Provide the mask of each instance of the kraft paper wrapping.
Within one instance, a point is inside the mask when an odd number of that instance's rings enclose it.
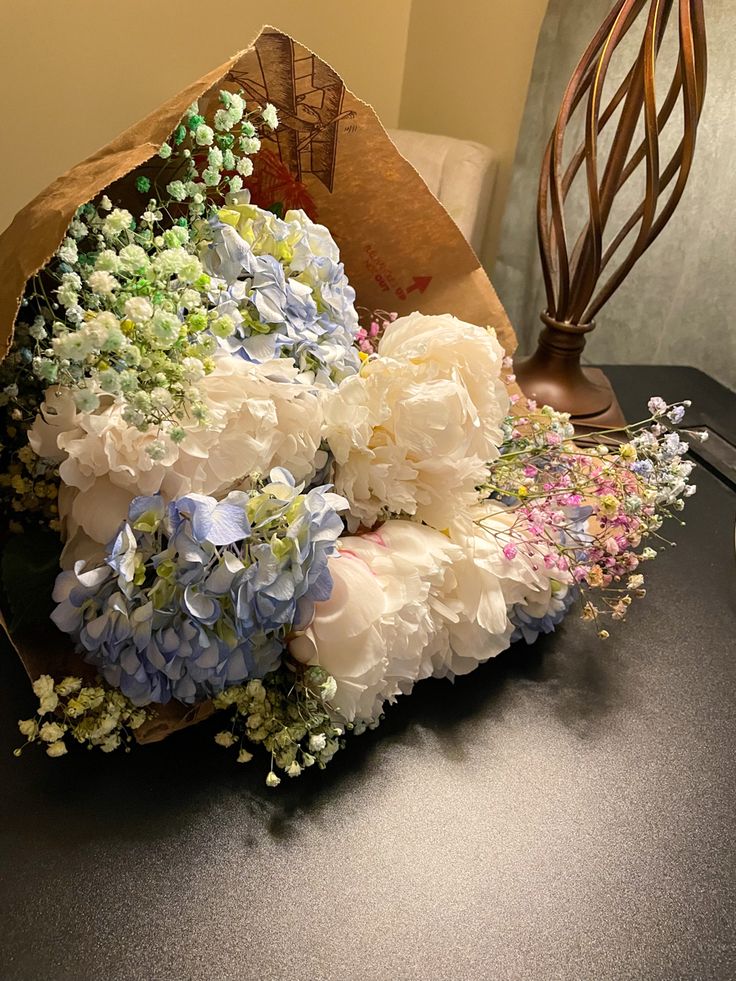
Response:
[[[302,207],[313,219],[327,226],[336,240],[359,305],[372,310],[453,314],[469,323],[493,326],[509,354],[517,347],[512,327],[479,261],[451,219],[410,164],[398,153],[372,108],[350,92],[333,69],[292,38],[270,27],[264,27],[252,45],[186,88],[100,150],[57,179],[22,210],[0,238],[0,360],[6,354],[12,340],[13,326],[27,281],[46,264],[60,244],[77,208],[106,189],[113,200],[130,198],[133,172],[153,159],[194,99],[206,106],[217,99],[220,88],[243,88],[247,102],[275,104],[281,123],[255,159],[255,173],[248,183],[256,203],[268,206],[278,201],[285,209]],[[73,651],[69,639],[45,620],[21,636],[10,632],[0,613],[0,621],[32,679],[45,672],[57,677],[70,673],[91,675]],[[208,703],[191,708],[173,704],[157,710],[157,717],[136,733],[140,742],[154,741],[211,713]]]

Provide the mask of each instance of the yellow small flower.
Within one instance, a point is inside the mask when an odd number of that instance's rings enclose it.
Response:
[[[613,494],[607,494],[600,498],[600,508],[602,513],[606,516],[611,517],[617,515],[620,505],[618,500]]]
[[[520,485],[517,492],[517,496],[522,499],[528,497],[528,490],[524,485]]]
[[[17,493],[22,494],[28,493],[31,489],[32,485],[28,480],[17,474],[12,477],[11,484],[12,487]]]
[[[634,462],[637,458],[637,450],[632,444],[629,443],[622,445],[619,451],[619,455],[621,459],[627,462]]]

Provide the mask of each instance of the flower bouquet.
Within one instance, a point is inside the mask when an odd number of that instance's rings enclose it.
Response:
[[[685,408],[652,399],[649,418],[622,433],[599,433],[577,446],[568,417],[522,399],[511,372],[512,333],[492,288],[449,218],[391,144],[370,109],[350,94],[332,69],[280,32],[266,29],[249,49],[201,80],[38,196],[0,240],[0,339],[8,350],[0,368],[2,560],[2,606],[8,633],[28,669],[40,704],[36,715],[19,723],[22,735],[60,757],[76,742],[104,750],[155,739],[217,711],[225,718],[214,740],[245,763],[260,743],[270,757],[267,784],[327,763],[348,737],[380,723],[385,707],[423,678],[464,675],[520,638],[528,642],[556,626],[575,604],[605,639],[607,619],[622,620],[633,598],[645,595],[639,562],[654,557],[662,521],[693,490],[678,428]]]

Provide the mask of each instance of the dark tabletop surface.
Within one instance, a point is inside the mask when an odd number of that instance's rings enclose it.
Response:
[[[190,979],[268,979],[390,981],[394,979],[647,979],[735,979],[734,812],[736,565],[734,558],[735,491],[708,470],[701,470],[676,547],[649,567],[649,593],[604,645],[576,618],[531,648],[518,646],[455,684],[426,681],[390,712],[382,729],[355,739],[324,773],[312,772],[269,792],[261,764],[239,767],[212,740],[211,722],[129,755],[76,751],[58,761],[29,750],[18,760],[10,752],[21,741],[14,722],[36,708],[20,664],[3,648],[0,661],[0,979],[151,981]],[[693,369],[611,368],[610,374],[626,413],[637,419],[649,394],[693,399],[722,429],[736,423],[736,398]]]

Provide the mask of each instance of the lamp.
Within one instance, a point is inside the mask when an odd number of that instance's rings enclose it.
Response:
[[[703,0],[617,0],[583,55],[567,87],[543,161],[538,200],[538,239],[548,307],[540,316],[544,324],[535,354],[516,364],[516,378],[527,396],[571,414],[579,428],[622,424],[624,418],[608,379],[599,369],[582,368],[580,361],[588,333],[594,329],[597,315],[670,220],[682,196],[691,169],[706,86],[707,55]],[[636,59],[608,103],[603,105],[603,91],[613,54],[626,37],[643,25],[644,33]],[[678,54],[676,67],[664,99],[657,105],[657,61],[673,8],[677,8]],[[618,193],[644,163],[644,197],[629,218],[617,228],[610,229],[612,209]],[[582,170],[587,188],[587,217],[576,239],[570,238],[564,211],[573,182]],[[682,136],[666,163],[660,159],[660,139],[680,99]],[[585,134],[568,162],[563,164],[563,147],[571,120],[579,106],[585,114]],[[607,155],[601,152],[599,136],[621,108]],[[635,138],[643,116],[643,134]]]

